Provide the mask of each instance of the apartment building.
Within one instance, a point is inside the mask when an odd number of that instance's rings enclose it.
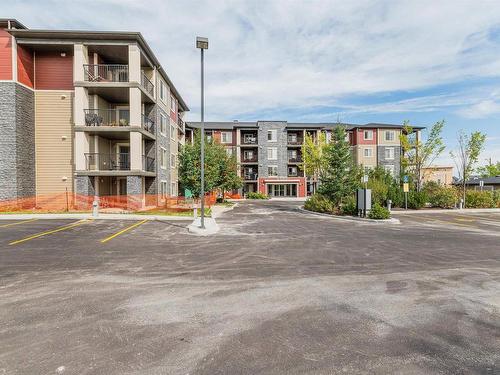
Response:
[[[156,199],[178,195],[177,157],[179,148],[184,142],[184,115],[189,109],[141,34],[136,32],[41,30],[29,29],[16,20],[0,19],[0,199],[13,199],[31,196],[42,196],[67,191],[90,196],[118,196],[134,200],[133,204],[146,205],[146,197]]]
[[[302,162],[302,147],[306,135],[310,135],[313,139],[317,139],[321,132],[325,133],[327,139],[331,139],[331,132],[338,123],[290,123],[286,121],[271,121],[241,122],[211,122],[205,123],[205,132],[207,137],[211,137],[226,146],[229,152],[235,153],[238,164],[238,170],[244,181],[244,187],[241,193],[256,192],[261,192],[274,197],[304,197],[315,191],[317,182],[312,176],[306,176],[300,166]],[[396,176],[400,174],[401,152],[400,135],[403,130],[402,125],[371,123],[363,125],[345,124],[355,162],[367,168],[382,166]],[[186,135],[187,139],[192,139],[194,130],[200,128],[200,122],[187,122]],[[414,131],[420,136],[421,127],[414,127]]]

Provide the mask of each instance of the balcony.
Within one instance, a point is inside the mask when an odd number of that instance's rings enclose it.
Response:
[[[300,155],[294,156],[290,156],[289,154],[288,161],[290,163],[301,163],[302,161],[302,156]]]
[[[143,170],[147,171],[148,172],[155,172],[155,159],[150,157],[143,156]]]
[[[85,109],[85,125],[93,127],[106,126],[118,127],[126,126],[130,125],[130,110],[104,109]]]
[[[241,159],[241,162],[247,163],[252,162],[258,162],[258,158],[257,155],[250,156],[246,157],[243,155]]]
[[[150,96],[154,97],[154,86],[153,84],[143,71],[141,73],[141,85],[144,89]]]
[[[292,137],[288,136],[288,137],[287,141],[288,145],[293,146],[299,146],[303,144],[303,140],[302,138]]]
[[[91,171],[119,171],[130,170],[130,154],[128,153],[104,154],[106,153],[85,153],[86,165],[86,170]]]
[[[128,65],[116,64],[84,64],[84,80],[88,82],[129,82],[129,74]]]
[[[257,180],[258,176],[257,173],[251,172],[244,172],[243,177],[244,180],[247,181],[252,181]]]
[[[241,144],[244,145],[257,145],[258,143],[257,133],[243,133],[241,138],[242,138]]]
[[[144,114],[142,114],[141,118],[141,122],[142,128],[150,133],[154,134],[155,130],[155,122],[151,118]]]

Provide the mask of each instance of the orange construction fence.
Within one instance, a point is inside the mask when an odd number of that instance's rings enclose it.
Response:
[[[38,212],[42,213],[53,212],[87,212],[92,210],[94,200],[98,201],[99,210],[144,211],[155,210],[176,211],[184,211],[191,210],[194,204],[199,203],[199,199],[195,201],[191,198],[162,196],[154,194],[152,195],[112,195],[95,197],[67,192],[62,192],[8,200],[0,200],[0,213],[19,212]],[[215,204],[217,196],[215,193],[210,193],[205,196],[205,205],[209,207]]]

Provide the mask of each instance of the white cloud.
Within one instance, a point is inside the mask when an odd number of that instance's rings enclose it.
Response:
[[[265,1],[176,1],[96,0],[59,1],[18,1],[2,5],[2,15],[15,17],[32,28],[52,28],[137,30],[143,33],[193,112],[190,117],[196,119],[199,100],[199,57],[194,45],[195,35],[210,37],[210,47],[206,55],[206,91],[207,118],[232,120],[235,116],[283,108],[329,106],[348,96],[378,94],[401,90],[410,91],[475,78],[499,76],[498,42],[490,33],[500,25],[500,2],[446,1],[421,0],[400,2],[390,1]],[[368,106],[346,106],[345,111],[375,112],[416,110],[431,111],[440,106],[468,105],[460,114],[470,117],[500,112],[500,104],[493,99],[472,101],[460,95],[449,95],[413,99]]]

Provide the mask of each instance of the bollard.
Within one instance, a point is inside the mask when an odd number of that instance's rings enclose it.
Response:
[[[92,208],[92,213],[93,217],[97,217],[98,216],[98,212],[99,208],[98,205],[98,201],[96,198],[93,202],[92,206],[93,210]]]
[[[198,216],[198,213],[197,210],[198,212],[197,207],[195,204],[194,209],[194,219],[196,220]]]
[[[391,211],[392,205],[392,200],[389,199],[387,202],[387,208],[390,212]]]
[[[460,199],[459,205],[459,209],[463,209],[464,200],[462,199]]]

